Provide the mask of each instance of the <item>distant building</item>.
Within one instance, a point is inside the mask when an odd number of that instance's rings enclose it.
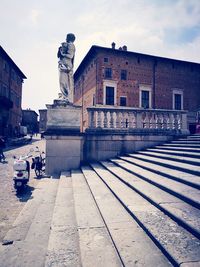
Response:
[[[40,109],[39,112],[39,132],[42,132],[46,130],[47,118],[47,109]]]
[[[97,46],[92,46],[77,69],[74,75],[75,88],[74,95],[74,103],[82,106],[82,113],[83,131],[88,125],[87,107],[98,105],[113,106],[124,106],[137,108],[156,109],[181,110],[185,110],[189,111],[188,115],[189,127],[192,132],[195,122],[195,112],[200,106],[200,64],[173,59],[166,58],[127,51],[127,47],[124,46],[119,49],[115,49],[115,45],[113,42],[112,48],[108,48]]]
[[[27,128],[28,133],[38,133],[39,129],[38,124],[38,115],[35,111],[30,109],[25,109],[27,110],[22,110],[22,126],[26,126]]]
[[[22,119],[21,105],[22,93],[22,86],[23,80],[27,78],[23,73],[10,57],[0,45],[0,134],[8,137],[18,135]]]

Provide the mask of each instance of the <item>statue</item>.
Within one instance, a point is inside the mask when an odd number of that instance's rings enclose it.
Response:
[[[74,87],[73,72],[74,61],[75,51],[75,47],[73,42],[75,41],[75,35],[71,33],[69,33],[66,38],[66,42],[62,43],[58,50],[57,57],[59,58],[58,65],[59,73],[59,77],[60,89],[61,93],[59,93],[59,99],[64,100],[69,103],[73,104]]]

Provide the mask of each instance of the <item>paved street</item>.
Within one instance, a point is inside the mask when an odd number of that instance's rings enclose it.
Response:
[[[3,239],[3,238],[11,226],[21,210],[26,203],[28,199],[30,199],[33,191],[35,187],[38,182],[38,179],[36,179],[34,171],[32,169],[31,172],[30,179],[28,185],[25,189],[21,194],[17,195],[15,190],[13,186],[13,164],[14,160],[13,158],[14,154],[17,158],[20,155],[27,154],[31,148],[35,148],[37,145],[40,149],[40,151],[45,151],[45,140],[40,140],[39,137],[33,137],[32,143],[19,147],[7,148],[5,152],[6,159],[6,163],[0,163],[0,243]],[[32,162],[31,157],[29,159],[30,163]]]

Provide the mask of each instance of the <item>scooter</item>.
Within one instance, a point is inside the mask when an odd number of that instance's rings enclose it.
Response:
[[[41,153],[38,147],[35,148],[38,150],[34,151],[40,153],[36,156],[32,158],[31,170],[32,169],[34,169],[35,173],[38,179],[39,178],[45,173],[45,153],[43,152]]]
[[[32,148],[27,155],[23,155],[18,158],[14,157],[16,156],[12,157],[15,159],[14,162],[13,167],[14,171],[14,175],[13,179],[14,183],[14,187],[17,191],[17,192],[22,190],[27,184],[29,182],[30,174],[30,164],[28,160],[27,159],[31,156],[30,153],[34,151],[33,150]]]

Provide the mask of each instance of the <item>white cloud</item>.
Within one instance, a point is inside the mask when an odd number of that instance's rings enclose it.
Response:
[[[37,25],[39,20],[39,16],[41,15],[41,11],[40,11],[37,9],[32,9],[30,13],[30,19],[33,24],[33,25]]]

